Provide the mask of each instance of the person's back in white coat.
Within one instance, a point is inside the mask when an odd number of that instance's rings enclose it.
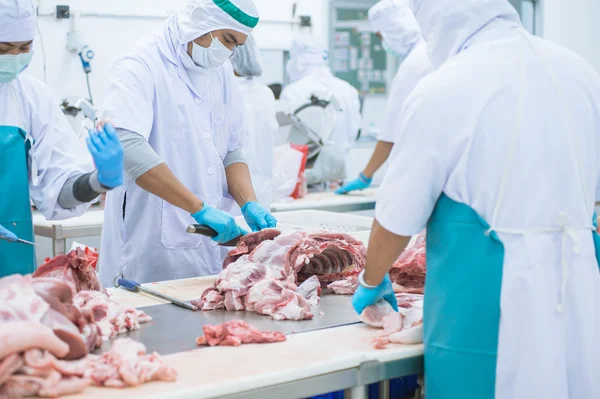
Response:
[[[237,80],[244,105],[244,113],[246,124],[246,134],[244,152],[250,171],[253,186],[259,203],[266,209],[270,209],[272,198],[273,160],[273,139],[278,130],[278,123],[275,115],[276,111],[275,98],[270,88],[256,79],[262,74],[262,67],[260,57],[256,43],[252,35],[250,35],[244,46],[236,48],[231,59],[234,72],[238,76]]]
[[[327,64],[327,52],[317,38],[302,34],[293,40],[290,51],[290,58],[286,66],[286,70],[291,83],[284,87],[280,99],[296,106],[296,108],[309,102],[312,94],[317,93],[329,92],[334,95],[341,111],[338,116],[334,130],[330,138],[345,156],[347,152],[355,142],[362,125],[360,110],[360,102],[358,92],[354,87],[347,82],[334,76]]]
[[[391,156],[392,160],[379,193],[364,282],[384,291],[384,274],[410,237],[428,226],[427,260],[428,271],[425,292],[425,370],[427,398],[572,399],[600,397],[597,362],[600,354],[600,275],[592,223],[595,202],[600,198],[600,77],[582,57],[525,32],[514,9],[504,0],[413,0],[414,12],[429,46],[432,63],[437,70],[423,79],[408,99],[400,117],[402,129]],[[374,289],[362,287],[353,300],[359,309],[379,296],[365,296]]]
[[[362,190],[370,186],[374,175],[383,165],[387,160],[392,150],[399,129],[397,125],[398,117],[406,99],[422,78],[432,71],[432,67],[427,51],[427,45],[422,37],[420,29],[410,9],[408,0],[381,0],[369,10],[369,18],[373,30],[380,38],[385,49],[396,57],[400,63],[390,89],[381,129],[375,149],[365,168],[356,179],[348,182],[335,193],[344,194],[357,190]]]

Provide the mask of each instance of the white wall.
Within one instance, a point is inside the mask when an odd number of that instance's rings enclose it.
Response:
[[[600,47],[597,42],[600,37],[600,0],[541,0],[541,4],[543,15],[541,28],[543,37],[567,48],[581,55],[600,73]]]

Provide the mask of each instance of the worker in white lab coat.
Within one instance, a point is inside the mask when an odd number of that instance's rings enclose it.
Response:
[[[245,233],[228,212],[237,203],[252,231],[275,226],[277,220],[257,200],[242,151],[245,134],[244,109],[229,59],[235,47],[242,46],[258,21],[258,13],[252,0],[188,0],[183,11],[165,21],[159,29],[135,42],[121,57],[114,66],[104,107],[106,117],[115,123],[125,150],[125,170],[127,179],[122,189],[109,193],[107,199],[100,257],[100,277],[104,285],[110,284],[115,276],[122,274],[141,283],[214,274],[220,270],[227,249],[217,246]],[[193,223],[210,226],[218,235],[212,239],[186,232],[186,227]]]
[[[387,272],[412,236],[427,226],[427,275],[424,310],[425,372],[427,399],[559,399],[600,398],[598,363],[600,356],[600,278],[597,239],[592,223],[595,201],[600,200],[600,77],[586,61],[563,48],[525,32],[513,7],[505,0],[413,0],[413,9],[428,45],[431,60],[436,71],[424,78],[407,100],[400,117],[401,131],[392,153],[391,162],[377,197],[376,217],[369,244],[366,269],[352,303],[358,312],[382,298],[395,302]]]
[[[285,86],[281,94],[281,100],[299,107],[309,102],[312,95],[318,93],[331,93],[335,98],[340,110],[335,127],[330,139],[344,156],[356,141],[362,126],[358,91],[347,82],[334,76],[329,68],[327,52],[319,40],[315,37],[303,34],[293,40],[290,50],[290,58],[286,66],[286,70],[291,83]]]
[[[272,197],[273,161],[273,139],[277,132],[279,127],[276,117],[275,98],[273,92],[264,84],[256,79],[263,73],[258,48],[252,34],[243,46],[236,48],[231,59],[234,72],[237,77],[244,107],[244,115],[246,123],[246,133],[244,153],[249,167],[253,185],[258,202],[266,209],[270,209]]]
[[[390,53],[397,57],[400,64],[391,87],[381,129],[375,149],[367,165],[357,178],[348,182],[335,192],[339,194],[346,194],[353,191],[366,189],[370,186],[374,175],[387,160],[392,150],[398,130],[397,122],[400,111],[406,99],[422,78],[433,70],[427,52],[427,45],[422,37],[420,29],[409,6],[409,0],[381,0],[369,10],[368,17],[372,27],[382,41],[383,47]]]
[[[123,157],[122,148],[113,129],[108,124],[99,132],[91,132],[87,143],[93,157],[80,142],[45,84],[23,72],[28,66],[34,54],[37,16],[35,2],[31,0],[0,0],[0,277],[16,273],[24,274],[33,272],[36,266],[33,246],[16,240],[34,241],[31,206],[31,201],[48,220],[58,220],[81,215],[100,194],[121,184],[123,179]]]

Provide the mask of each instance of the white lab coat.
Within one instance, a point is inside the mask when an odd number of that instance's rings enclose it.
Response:
[[[436,71],[423,79],[406,102],[400,117],[401,132],[391,156],[391,162],[378,195],[376,218],[388,231],[405,236],[415,235],[425,226],[440,195],[444,193],[453,200],[469,205],[497,231],[505,249],[501,297],[501,310],[496,379],[496,399],[542,398],[547,399],[600,398],[600,380],[597,372],[600,353],[600,275],[590,231],[576,226],[590,226],[595,200],[600,199],[600,139],[600,77],[583,59],[555,45],[529,35],[522,28],[515,11],[504,0],[486,0],[456,4],[454,0],[415,0],[418,20],[423,30]],[[576,228],[567,232],[533,232],[541,228],[557,229],[561,220]],[[511,163],[507,163],[509,149],[519,125],[521,131]],[[498,196],[501,174],[508,166],[503,195]],[[518,97],[523,92],[523,110],[519,124]],[[531,232],[527,234],[509,234],[507,228]],[[499,197],[502,203],[495,218],[494,209]],[[567,268],[562,262],[564,238]],[[564,282],[566,286],[565,297],[559,295]],[[562,313],[556,311],[560,302],[565,305]],[[466,22],[456,30],[457,21]],[[569,131],[574,143],[572,152]]]
[[[416,43],[411,51],[400,65],[392,83],[386,107],[383,124],[377,139],[384,142],[393,143],[396,141],[395,136],[400,129],[397,125],[399,114],[398,110],[402,108],[402,106],[409,95],[423,77],[430,73],[433,69],[427,51],[427,46],[424,40],[422,39]]]
[[[265,85],[259,82],[256,78],[238,77],[237,80],[244,105],[244,118],[246,126],[246,133],[244,153],[249,166],[253,185],[258,201],[266,210],[270,209],[272,198],[273,161],[273,140],[278,131],[279,126],[275,115],[276,111],[275,98],[273,92]]]
[[[240,148],[244,134],[242,105],[230,62],[213,69],[195,69],[195,75],[189,75],[184,64],[193,64],[188,56],[173,44],[176,26],[173,18],[164,23],[159,30],[139,40],[119,59],[114,67],[105,104],[105,114],[117,127],[135,132],[143,136],[182,183],[208,205],[226,211],[230,210],[234,202],[228,191],[223,161],[227,153]],[[100,277],[104,285],[111,284],[116,273],[123,272],[125,276],[141,283],[216,274],[221,268],[226,250],[208,238],[186,233],[186,227],[195,222],[189,213],[140,188],[130,179],[123,186],[110,192],[107,196],[100,260]]]
[[[329,139],[340,149],[341,153],[345,156],[347,152],[356,141],[357,136],[362,124],[358,91],[348,83],[334,76],[328,68],[319,67],[312,70],[299,80],[284,87],[282,91],[280,99],[295,105],[293,108],[295,109],[309,102],[311,96],[315,93],[331,92],[335,97],[340,109],[335,128]]]
[[[6,83],[0,83],[0,126],[17,126],[24,130],[33,144],[29,153],[29,186],[30,196],[37,209],[49,220],[65,219],[81,215],[89,208],[90,203],[80,205],[72,209],[64,209],[57,204],[58,197],[66,181],[72,177],[93,171],[94,167],[91,156],[84,143],[80,142],[68,121],[54,100],[49,88],[41,81],[22,73],[13,81]]]

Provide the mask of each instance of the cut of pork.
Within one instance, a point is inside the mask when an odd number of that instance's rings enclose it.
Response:
[[[281,234],[281,230],[271,228],[269,229],[265,229],[260,231],[247,234],[240,239],[236,247],[228,252],[228,257],[224,260],[223,265],[224,270],[228,265],[238,260],[242,255],[249,254],[260,244],[265,241],[272,240]]]
[[[350,276],[342,280],[338,280],[331,283],[326,287],[332,290],[334,294],[341,295],[350,295],[354,294],[358,286],[358,276]]]
[[[399,312],[395,312],[390,304],[383,300],[365,309],[359,318],[371,327],[380,328],[384,329],[373,341],[374,348],[379,349],[385,348],[389,343],[406,344],[417,344],[423,342],[423,296],[415,294],[404,294],[397,294]]]
[[[95,290],[105,292],[104,288],[99,283],[96,272],[96,266],[98,254],[94,251],[88,248],[84,249],[79,248],[64,255],[58,255],[52,259],[48,259],[33,273],[33,277],[52,277],[60,279],[71,286],[74,295],[83,290]]]
[[[244,321],[238,320],[234,320],[218,325],[203,325],[204,335],[196,339],[197,345],[222,346],[238,346],[242,344],[259,343],[266,343],[281,342],[286,340],[285,335],[279,332],[271,331],[261,331],[253,327]]]
[[[308,279],[304,281],[301,285],[297,287],[295,291],[304,297],[307,301],[310,306],[315,306],[319,303],[321,292],[321,285],[317,277],[318,276],[313,276]]]
[[[426,230],[424,230],[416,236],[412,237],[406,248],[396,261],[389,273],[391,281],[394,283],[394,292],[401,292],[419,294],[423,294],[424,290],[426,275]]]
[[[103,341],[113,338],[118,334],[139,329],[141,324],[153,320],[145,312],[120,304],[110,299],[108,295],[99,291],[80,291],[73,300],[75,306],[80,309],[84,313],[92,315],[93,321],[97,326]]]
[[[246,309],[257,313],[271,316],[274,320],[296,320],[311,319],[313,316],[307,301],[301,294],[295,291],[295,287],[275,279],[269,278],[256,283],[249,291],[246,297]]]

